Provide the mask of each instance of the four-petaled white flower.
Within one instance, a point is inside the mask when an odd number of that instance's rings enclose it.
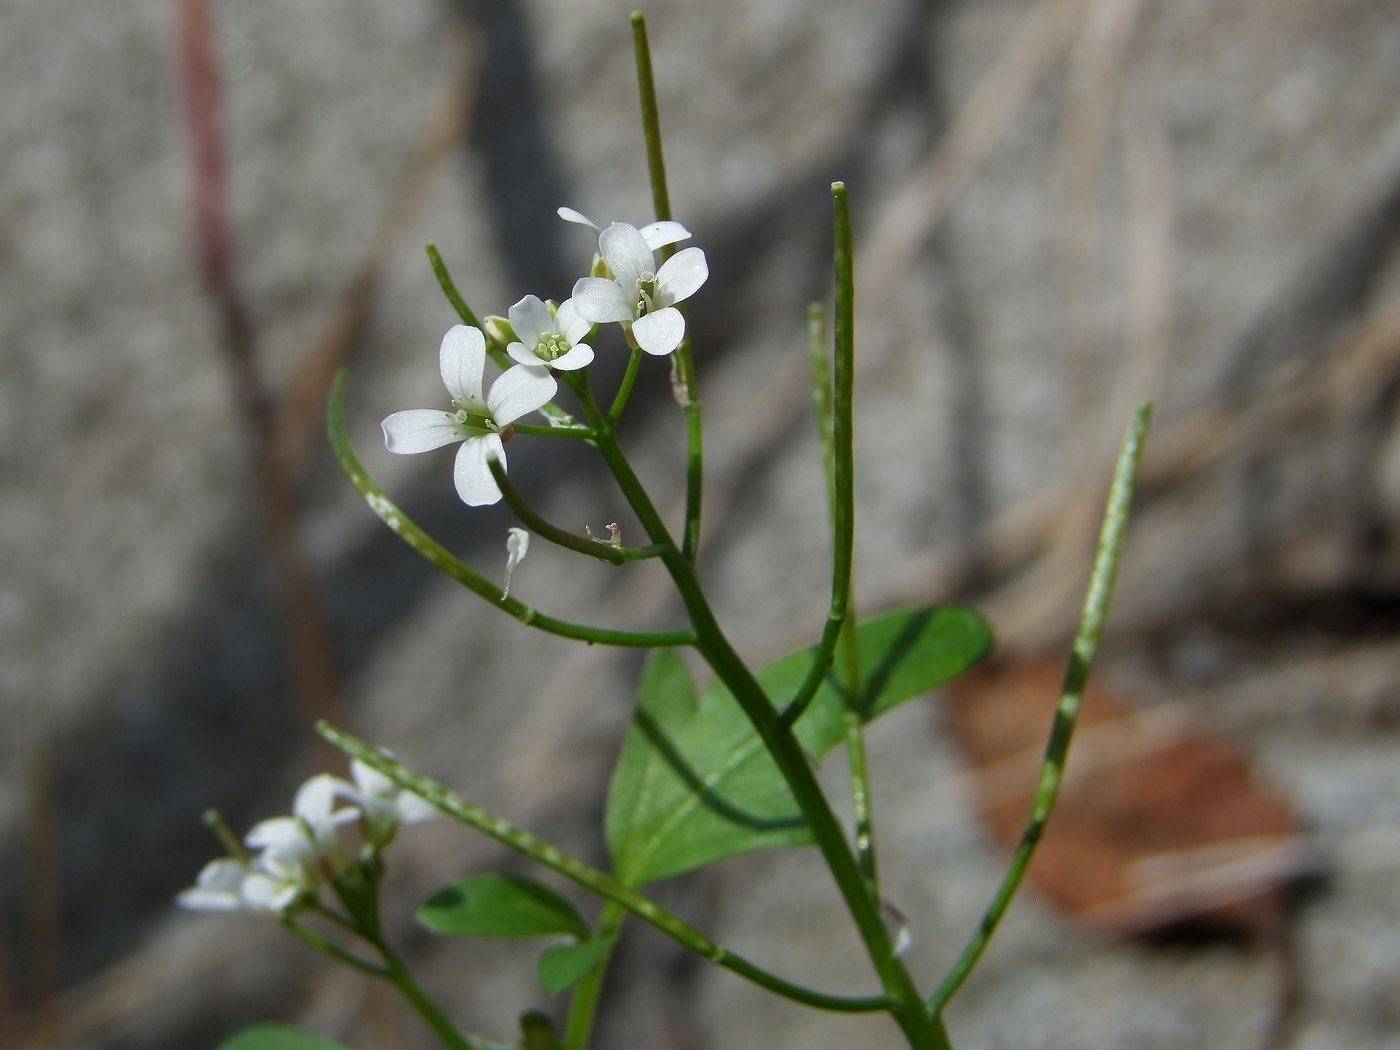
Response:
[[[337,792],[355,804],[363,818],[365,839],[374,845],[382,848],[391,841],[400,825],[417,823],[437,816],[437,809],[424,798],[410,792],[401,790],[391,779],[359,760],[353,760],[351,767],[354,786],[337,780]]]
[[[552,398],[558,386],[544,365],[515,365],[496,379],[488,395],[482,396],[482,381],[485,362],[485,338],[479,329],[458,324],[447,332],[440,347],[440,374],[452,400],[453,413],[420,408],[393,413],[381,422],[388,451],[403,454],[424,452],[458,441],[462,442],[454,464],[454,482],[460,498],[471,507],[492,504],[501,500],[501,493],[490,472],[487,461],[495,457],[504,471],[507,465],[500,431],[525,414],[538,409]]]
[[[242,893],[244,881],[251,872],[247,864],[232,858],[223,858],[209,862],[200,872],[194,887],[181,891],[176,900],[180,906],[193,910],[214,911],[226,911],[245,910],[251,906]]]
[[[641,231],[627,223],[615,222],[599,234],[599,250],[613,277],[583,277],[573,287],[573,304],[579,315],[591,323],[620,322],[630,329],[634,343],[649,354],[664,355],[675,351],[685,336],[685,318],[673,305],[689,297],[703,285],[709,274],[703,250],[695,247],[683,249],[657,268],[654,251],[689,236],[680,224],[669,222],[654,223]],[[560,215],[570,221],[593,224],[570,209],[560,209]]]
[[[517,339],[506,347],[507,354],[522,365],[537,367],[544,365],[562,372],[583,368],[593,360],[593,350],[583,341],[593,325],[578,314],[572,299],[565,300],[552,315],[549,307],[535,295],[527,295],[508,310],[509,318]]]

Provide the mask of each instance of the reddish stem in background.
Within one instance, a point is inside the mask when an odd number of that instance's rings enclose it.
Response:
[[[207,0],[176,0],[180,75],[192,186],[197,249],[204,286],[217,313],[221,346],[232,373],[235,399],[248,446],[260,523],[274,566],[304,725],[322,766],[332,754],[311,729],[317,720],[340,718],[340,691],[329,627],[303,537],[295,483],[278,452],[278,405],[259,364],[255,337],[233,274],[233,250],[229,219],[225,155],[218,82],[213,53],[213,30]]]

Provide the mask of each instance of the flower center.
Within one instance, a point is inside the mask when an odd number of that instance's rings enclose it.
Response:
[[[553,361],[567,352],[571,348],[569,343],[559,334],[548,334],[541,338],[534,350],[535,355],[544,361]]]
[[[656,274],[651,271],[644,271],[637,278],[637,300],[634,308],[634,312],[638,318],[652,312],[655,308],[656,284]]]
[[[500,427],[486,410],[474,406],[470,408],[458,407],[453,417],[456,427],[466,436],[478,436],[482,434],[499,432]]]

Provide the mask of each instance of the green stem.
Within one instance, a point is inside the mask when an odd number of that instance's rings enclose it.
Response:
[[[676,395],[686,419],[687,447],[687,478],[685,523],[682,535],[681,554],[689,561],[694,562],[698,548],[703,490],[703,435],[700,403],[688,325],[686,335],[674,353]],[[653,70],[645,19],[639,11],[631,15],[641,111],[655,215],[658,221],[670,220],[672,216],[665,166]],[[660,251],[663,261],[675,253],[675,245],[666,245]]]
[[[381,936],[376,941],[376,947],[383,957],[388,969],[387,979],[391,981],[424,1021],[450,1050],[487,1050],[481,1042],[460,1032],[415,981],[400,958]]]
[[[633,348],[626,371],[608,413],[607,418],[609,425],[615,426],[630,396],[645,352],[638,348]]]
[[[377,516],[417,552],[446,575],[525,624],[552,634],[585,642],[625,647],[648,648],[691,645],[694,641],[694,632],[690,630],[651,632],[614,630],[573,623],[548,616],[513,598],[504,598],[500,589],[454,556],[429,536],[395,505],[371,479],[353,450],[344,427],[344,398],[348,372],[340,370],[332,386],[327,405],[327,428],[332,447],[344,471]]]
[[[563,1036],[562,1050],[586,1050],[592,1030],[601,991],[613,948],[609,947],[596,966],[576,984],[571,998]],[[599,917],[595,937],[600,940],[609,937],[614,945],[627,911],[615,901],[605,901]]]
[[[566,438],[584,440],[592,440],[594,436],[592,428],[572,426],[549,426],[527,425],[514,423],[509,426],[516,434],[554,438]]]
[[[411,770],[355,737],[322,722],[316,727],[323,737],[339,750],[381,772],[402,788],[424,798],[447,815],[514,850],[596,894],[617,904],[690,950],[782,996],[819,1009],[855,1013],[880,1011],[890,1007],[887,996],[854,997],[832,996],[796,985],[768,972],[709,940],[703,934],[663,907],[616,881],[613,877],[581,861],[505,819],[485,811],[434,780]]]
[[[430,241],[425,247],[430,263],[442,290],[464,324],[481,330],[483,326],[456,287],[448,271],[435,243]]]
[[[513,512],[528,528],[548,541],[565,548],[616,565],[656,557],[662,553],[661,548],[654,545],[640,548],[630,548],[615,546],[604,540],[573,534],[549,522],[531,508],[515,488],[498,460],[493,457],[488,460],[488,468],[501,491],[504,500]]]
[[[390,971],[371,962],[364,960],[341,948],[289,916],[283,916],[282,925],[305,944],[345,965],[374,977],[385,978],[390,977]]]
[[[1125,436],[1115,470],[1086,597],[1033,800],[1030,817],[1011,862],[975,933],[928,1003],[937,1015],[956,992],[979,960],[1017,890],[1032,859],[1057,798],[1083,692],[1104,626],[1130,517],[1133,491],[1151,416],[1151,405],[1143,404],[1136,411]]]

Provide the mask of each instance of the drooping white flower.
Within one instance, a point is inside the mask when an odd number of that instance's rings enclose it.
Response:
[[[513,571],[524,559],[528,552],[530,536],[526,530],[518,527],[510,527],[508,531],[507,546],[508,557],[506,566],[502,600],[508,597]]]
[[[471,507],[492,504],[501,500],[501,493],[490,472],[487,461],[495,457],[504,471],[507,465],[500,430],[526,413],[538,409],[552,398],[558,386],[546,367],[522,364],[512,367],[495,380],[488,395],[483,396],[482,381],[485,362],[485,338],[479,329],[458,324],[447,332],[440,347],[440,374],[452,400],[453,413],[427,409],[413,409],[393,413],[381,422],[388,451],[403,454],[424,452],[458,441],[462,442],[454,464],[454,482],[460,498]]]
[[[548,306],[535,295],[527,295],[508,310],[509,318],[517,339],[506,347],[507,354],[522,365],[537,367],[544,365],[564,372],[584,367],[594,359],[593,350],[583,341],[593,325],[579,315],[572,299],[565,300],[552,315]]]
[[[683,249],[657,268],[653,249],[638,228],[616,221],[599,235],[599,250],[614,277],[587,277],[577,280],[572,295],[577,312],[589,322],[620,322],[630,327],[635,344],[652,355],[670,354],[680,345],[685,333],[685,318],[673,305],[689,297],[702,286],[709,274],[703,250],[695,247]]]
[[[382,847],[390,842],[400,825],[417,823],[437,816],[437,809],[425,799],[411,792],[402,790],[388,777],[359,760],[353,760],[351,767],[354,786],[340,782],[342,794],[355,804],[364,819],[365,837],[371,844]]]

